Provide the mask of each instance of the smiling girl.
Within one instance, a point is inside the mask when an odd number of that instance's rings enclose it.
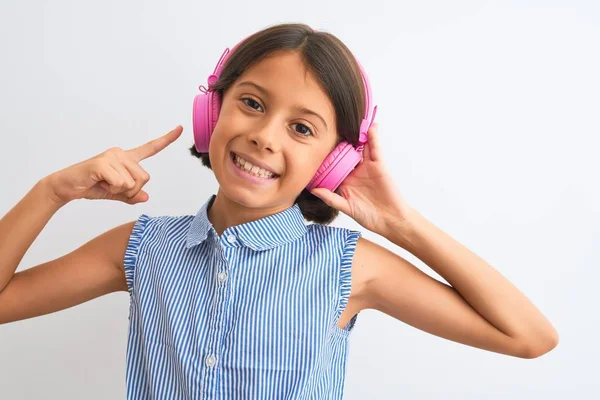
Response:
[[[135,149],[112,148],[94,157],[44,177],[0,222],[0,324],[59,311],[114,291],[128,291],[131,299],[127,356],[127,398],[288,399],[342,399],[348,352],[348,339],[362,310],[375,309],[431,334],[477,348],[523,358],[539,357],[557,346],[557,331],[526,297],[490,265],[446,234],[403,200],[383,162],[368,78],[350,51],[336,37],[301,24],[275,25],[249,36],[221,58],[213,75],[194,103],[194,146],[189,150],[213,171],[219,185],[218,192],[204,201],[196,215],[152,217],[144,214],[95,238],[70,253],[49,262],[15,273],[25,252],[57,210],[76,199],[108,199],[134,204],[149,200],[143,187],[150,177],[139,162],[155,155],[181,136],[182,126]],[[447,281],[448,285],[425,274],[398,254],[363,238],[359,231],[329,226],[341,210],[360,225],[412,253]]]

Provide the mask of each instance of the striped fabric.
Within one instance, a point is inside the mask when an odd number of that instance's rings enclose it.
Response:
[[[349,336],[356,320],[356,315],[343,330],[336,324],[347,303],[350,291],[352,258],[360,232],[342,228],[306,223],[297,204],[277,214],[226,229],[219,238],[206,215],[214,199],[213,194],[195,216],[171,216],[153,217],[143,214],[137,220],[129,240],[124,260],[126,277],[130,295],[129,332],[127,350],[127,399],[341,399],[343,395]]]

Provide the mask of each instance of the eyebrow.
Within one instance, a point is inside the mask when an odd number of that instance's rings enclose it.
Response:
[[[253,82],[248,81],[244,81],[237,84],[236,87],[243,86],[249,86],[253,87],[267,97],[271,96],[270,95],[269,91],[263,87]],[[328,126],[323,117],[316,112],[307,108],[303,107],[297,107],[298,111],[305,114],[309,114],[319,118],[328,131]]]

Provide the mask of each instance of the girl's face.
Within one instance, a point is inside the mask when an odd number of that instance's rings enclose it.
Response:
[[[298,52],[276,52],[253,65],[231,85],[224,95],[218,121],[210,141],[209,154],[212,169],[223,193],[231,200],[243,206],[253,208],[284,208],[291,205],[313,176],[324,159],[333,149],[338,142],[336,129],[334,108],[326,94],[309,71],[305,67]]]

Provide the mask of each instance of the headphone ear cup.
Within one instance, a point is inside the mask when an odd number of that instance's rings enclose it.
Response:
[[[221,104],[221,95],[217,92],[209,92],[209,100],[210,108],[209,113],[210,117],[210,134],[212,135],[215,127],[216,127],[220,112]]]
[[[341,142],[327,157],[322,163],[312,180],[307,184],[307,189],[311,190],[315,188],[326,188],[333,192],[336,189],[358,164],[362,158],[362,154],[357,151],[349,142]]]
[[[220,96],[218,92],[209,91],[207,94],[199,94],[195,96],[193,107],[193,113],[192,117],[193,121],[194,138],[194,142],[196,150],[201,153],[207,153],[209,148],[210,139],[213,131],[217,123],[221,105]]]

